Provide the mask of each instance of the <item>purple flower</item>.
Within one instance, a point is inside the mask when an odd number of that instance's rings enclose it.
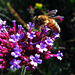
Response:
[[[16,58],[21,56],[21,52],[17,51],[13,52],[11,52],[11,56],[14,56]]]
[[[55,32],[54,31],[55,38],[58,37],[60,37],[60,34]]]
[[[26,66],[25,68],[26,70],[29,69],[29,66]]]
[[[62,60],[63,55],[62,52],[61,54],[59,50],[57,54],[57,59]]]
[[[27,23],[29,29],[32,29],[35,24],[33,22],[33,25],[30,21],[28,25]]]
[[[46,44],[51,45],[52,47],[53,43],[53,40],[49,37],[47,37],[46,41],[45,39]]]
[[[52,39],[54,42],[55,38],[60,37],[60,34],[55,32],[54,33],[54,37],[53,35]]]
[[[30,64],[36,67],[39,66],[37,65],[42,63],[42,60],[38,58],[41,56],[39,54],[35,54],[35,57],[32,55],[29,57],[31,61]]]
[[[24,33],[21,33],[19,38],[22,39],[24,37],[23,34]]]
[[[35,36],[36,38],[35,32],[30,32],[32,33],[27,32],[28,38],[33,39]]]
[[[49,29],[46,25],[44,29],[43,25],[41,30],[45,30],[43,32],[43,34],[47,34],[50,29],[50,27]]]
[[[46,10],[48,14],[49,10],[49,9]]]
[[[14,56],[16,58],[21,56],[20,52],[18,51],[14,51],[16,52],[11,52],[11,56]]]
[[[6,22],[7,21],[2,21],[0,18],[0,24],[4,24],[5,26]]]
[[[11,21],[14,23],[17,21],[15,20]]]
[[[17,44],[15,48],[12,49],[15,51],[16,51],[20,48],[19,47]]]
[[[1,31],[6,32],[8,35],[8,33],[6,29],[7,26],[2,26]]]
[[[40,43],[40,45],[38,44],[35,46],[40,49],[38,50],[42,53],[44,52],[42,51],[47,51],[49,49],[45,48],[48,46],[46,44]]]
[[[22,66],[19,65],[21,61],[21,60],[12,59],[14,60],[10,61],[10,65],[11,65],[10,67],[13,71],[15,68],[18,69]]]
[[[1,30],[7,30],[5,29],[6,27],[6,26],[2,26]]]
[[[13,43],[18,41],[20,36],[17,32],[16,37],[14,34],[9,36],[11,37],[9,40],[9,42],[13,42]]]
[[[16,20],[11,21],[13,22],[14,26],[14,28],[16,28],[16,24],[15,26]]]
[[[18,33],[20,34],[22,31],[22,25],[18,25]]]
[[[14,56],[16,58],[21,56],[22,49],[17,46],[14,48],[13,47],[14,52],[11,52],[11,56]]]
[[[57,54],[50,54],[50,57],[57,57],[57,59],[62,60],[63,55],[59,50]]]

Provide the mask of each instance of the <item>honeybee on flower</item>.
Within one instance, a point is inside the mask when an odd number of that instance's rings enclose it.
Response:
[[[55,14],[56,14],[58,10],[56,9],[54,10],[52,10],[45,15],[34,16],[34,19],[33,20],[35,24],[35,27],[40,27],[42,25],[46,26],[51,29],[55,32],[60,33],[61,30],[58,24],[55,20],[56,19],[65,18],[62,16],[55,16]]]

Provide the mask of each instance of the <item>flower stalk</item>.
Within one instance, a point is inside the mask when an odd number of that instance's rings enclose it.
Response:
[[[25,75],[26,70],[28,71],[32,71],[36,69],[36,66],[37,68],[39,64],[42,64],[43,60],[42,58],[47,59],[51,59],[49,58],[55,57],[60,60],[62,60],[62,57],[63,55],[59,50],[57,54],[52,54],[50,50],[51,50],[54,42],[57,37],[59,37],[59,33],[52,32],[54,34],[50,36],[51,32],[50,29],[46,27],[44,28],[42,27],[41,29],[34,32],[32,30],[35,25],[34,23],[28,22],[30,23],[26,25],[28,25],[28,29],[29,29],[27,33],[23,28],[22,25],[18,25],[18,32],[16,29],[16,22],[15,20],[11,21],[13,22],[13,26],[12,28],[6,25],[4,20],[3,22],[0,18],[0,69],[9,68],[14,71],[15,69],[17,70],[22,67],[22,70],[21,75]],[[47,33],[49,33],[50,31],[50,34]]]
[[[25,65],[23,66],[22,67],[21,75],[25,75],[26,72]]]

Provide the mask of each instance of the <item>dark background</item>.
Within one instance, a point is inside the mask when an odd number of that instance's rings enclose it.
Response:
[[[48,60],[43,60],[43,62],[40,66],[39,64],[39,70],[38,67],[35,71],[31,72],[26,72],[26,75],[75,75],[75,0],[0,0],[0,17],[2,20],[6,20],[8,25],[11,25],[12,27],[12,21],[14,18],[17,22],[15,23],[19,24],[23,24],[22,23],[20,20],[19,22],[17,18],[14,14],[14,12],[13,14],[11,10],[10,12],[10,8],[9,4],[10,2],[11,7],[16,11],[22,20],[26,23],[31,22],[29,21],[33,22],[32,21],[33,16],[43,14],[42,11],[44,10],[46,12],[44,9],[47,9],[45,10],[49,9],[49,10],[58,9],[58,11],[57,15],[62,15],[64,16],[64,20],[63,21],[59,23],[60,28],[61,26],[61,31],[60,35],[61,37],[55,41],[52,51],[54,53],[58,51],[60,49],[63,54],[63,58],[62,61],[57,60],[56,58],[52,58]],[[27,7],[28,9],[31,4],[34,9],[36,3],[42,3],[43,5],[43,6],[42,10],[40,9],[36,9],[33,11],[36,13],[34,13],[32,17],[31,15],[27,9]],[[18,75],[16,74],[20,75],[21,69],[19,71],[13,72],[7,69],[3,69],[5,70],[0,70],[0,73],[4,75]]]

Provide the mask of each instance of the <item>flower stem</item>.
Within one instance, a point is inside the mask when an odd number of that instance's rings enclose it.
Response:
[[[23,66],[22,67],[21,75],[25,75],[26,69],[25,70],[25,65]]]

